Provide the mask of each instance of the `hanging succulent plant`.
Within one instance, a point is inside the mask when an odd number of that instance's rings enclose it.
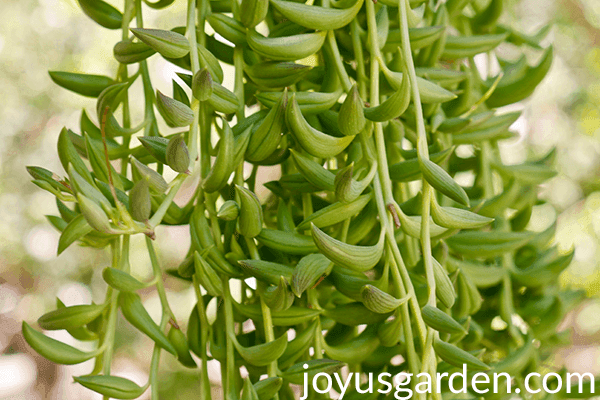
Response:
[[[552,47],[541,48],[542,36],[528,37],[497,22],[508,2],[460,0],[323,0],[310,4],[281,0],[189,0],[184,25],[169,31],[144,27],[143,16],[147,7],[167,11],[173,0],[124,0],[123,13],[100,0],[78,0],[84,13],[106,29],[122,29],[122,38],[113,49],[120,66],[114,77],[51,71],[56,84],[83,96],[96,97],[98,125],[83,111],[80,132],[62,129],[57,150],[67,177],[36,167],[28,167],[36,185],[56,195],[60,215],[50,220],[60,232],[59,254],[75,242],[111,250],[113,263],[102,274],[108,286],[104,304],[59,307],[39,319],[39,327],[48,330],[65,329],[76,339],[98,343],[94,351],[85,352],[51,338],[23,323],[24,338],[38,353],[56,363],[74,364],[95,358],[95,369],[75,381],[107,398],[134,399],[151,386],[153,400],[158,398],[157,379],[161,350],[165,350],[187,367],[197,367],[191,352],[200,358],[201,399],[211,399],[207,362],[214,358],[222,364],[221,387],[224,399],[293,399],[290,383],[302,384],[305,376],[337,372],[345,363],[359,376],[372,372],[430,374],[459,371],[465,363],[471,371],[508,372],[522,390],[526,373],[539,371],[554,347],[566,339],[556,326],[581,296],[558,286],[558,276],[572,260],[573,252],[562,255],[552,243],[555,225],[540,233],[526,230],[534,206],[539,203],[536,186],[553,177],[552,154],[520,165],[503,165],[497,144],[516,135],[509,130],[520,114],[494,109],[527,99],[546,75],[552,62]],[[170,308],[152,239],[160,224],[189,226],[191,246],[181,266],[171,273],[193,285],[197,298],[184,335]],[[118,309],[128,322],[155,342],[148,383],[143,387],[110,373]],[[473,57],[483,53],[492,58],[505,43],[542,54],[534,67],[522,57],[514,63],[502,62],[500,72],[483,77]],[[128,274],[130,236],[144,233],[155,279],[142,283]],[[172,95],[153,90],[147,58],[161,57],[186,71],[173,80]],[[264,205],[255,194],[259,166],[280,166],[281,177],[264,185],[272,192]],[[163,318],[155,324],[135,291],[152,287],[159,293]],[[196,195],[181,207],[172,202],[185,181],[200,174]],[[454,398],[447,378],[434,382],[432,392],[419,398]],[[206,314],[209,299],[219,298],[216,322],[210,324]],[[223,86],[225,64],[234,67],[233,92]],[[144,102],[144,119],[134,124],[129,110]],[[141,79],[144,97],[137,102],[128,88]],[[455,178],[461,172],[475,177],[471,186],[460,185]],[[469,146],[473,156],[463,158],[454,153],[457,145]],[[241,302],[231,298],[231,283],[242,286]],[[162,176],[165,166],[179,174],[168,184]],[[236,327],[249,318],[256,330],[246,333]],[[160,131],[155,110],[171,129]],[[363,398],[351,386],[346,398]],[[498,329],[491,323],[500,317],[506,327]],[[495,398],[512,398],[502,387]],[[244,162],[252,166],[250,177],[244,177]],[[405,360],[399,366],[390,362],[397,354]],[[258,284],[250,286],[243,280],[252,276]],[[217,133],[219,140],[214,148],[210,138]],[[205,33],[207,23],[217,34]],[[119,171],[109,161],[120,160]],[[249,372],[242,380],[240,366]],[[481,396],[472,390],[465,398]],[[564,388],[555,396],[568,397]]]

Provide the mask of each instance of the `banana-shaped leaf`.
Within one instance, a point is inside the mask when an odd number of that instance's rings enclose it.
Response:
[[[490,367],[474,356],[467,352],[449,343],[443,341],[438,338],[436,338],[433,345],[436,353],[441,359],[452,365],[462,368],[463,364],[465,364],[473,370],[480,371],[485,371],[490,369]]]
[[[208,100],[209,104],[217,111],[227,114],[233,113],[237,111],[239,107],[239,100],[234,93],[229,90],[217,82],[213,81],[212,88],[212,94]]]
[[[306,156],[291,149],[290,150],[291,154],[300,173],[305,177],[308,182],[321,189],[331,191],[334,189],[334,185],[335,175],[330,171],[326,169],[320,164]]]
[[[343,221],[357,214],[368,204],[372,197],[370,193],[358,197],[358,198],[351,202],[347,203],[337,202],[321,209],[315,212],[306,218],[297,226],[297,230],[300,231],[307,229],[311,224],[319,228],[333,225]]]
[[[421,309],[423,320],[427,325],[436,330],[440,332],[449,333],[462,333],[467,334],[465,328],[450,316],[439,309],[429,305],[427,305]]]
[[[283,383],[283,379],[279,377],[268,377],[270,378],[263,379],[257,382],[253,385],[258,396],[259,400],[268,400],[274,397],[276,393],[278,393],[281,388]]]
[[[89,134],[84,134],[87,154],[87,157],[89,161],[96,178],[106,183],[109,183],[109,168],[113,178],[113,184],[116,189],[124,190],[123,182],[120,176],[116,171],[112,165],[107,166],[105,157],[103,151],[96,147],[90,139]]]
[[[133,64],[145,60],[156,53],[156,50],[142,42],[134,42],[130,40],[124,40],[126,41],[121,41],[116,44],[113,49],[113,55],[118,62],[124,64]]]
[[[301,297],[302,293],[328,275],[334,265],[322,254],[312,254],[304,257],[297,264],[292,275],[291,287],[293,292],[297,297]]]
[[[294,84],[304,77],[312,68],[310,66],[289,62],[280,62],[268,61],[250,65],[244,65],[244,70],[251,80],[260,87],[274,89],[289,86]]]
[[[78,0],[79,5],[85,14],[100,25],[108,29],[121,29],[123,16],[118,10],[109,4],[101,0]]]
[[[436,296],[442,303],[446,307],[451,309],[454,304],[457,296],[452,282],[449,277],[444,268],[436,259],[432,257],[432,261],[434,269],[434,276],[436,284]]]
[[[256,366],[265,366],[278,359],[284,352],[287,346],[287,334],[284,334],[277,339],[273,341],[249,347],[245,347],[240,344],[234,334],[230,336],[236,349],[245,361]]]
[[[263,217],[262,207],[256,195],[251,191],[243,187],[244,186],[235,185],[235,190],[240,200],[239,230],[241,234],[249,238],[255,237],[260,234],[262,229]]]
[[[520,117],[521,112],[514,112],[510,113],[499,115],[472,123],[465,129],[453,133],[453,144],[467,144],[478,143],[483,141],[504,139],[512,137],[512,133],[508,131],[509,127]]]
[[[135,399],[141,396],[147,388],[147,386],[142,387],[127,379],[121,377],[106,375],[89,375],[85,376],[74,377],[75,382],[76,382],[83,386],[104,396],[116,399]]]
[[[273,311],[271,314],[274,326],[288,326],[295,325],[310,321],[323,312],[321,310],[311,309],[296,306],[292,306],[284,311]],[[234,308],[243,315],[255,321],[257,320],[262,321],[262,313],[260,304],[253,304],[249,305],[245,304],[240,304],[234,301],[233,302]]]
[[[401,209],[397,209],[397,214],[400,221],[400,227],[406,234],[415,238],[419,238],[421,230],[421,223],[422,217],[418,215],[412,216],[407,216]],[[439,226],[430,219],[430,235],[433,237],[439,236],[445,233],[447,229]]]
[[[508,37],[508,33],[501,33],[503,34],[486,35],[460,36],[448,35],[446,39],[446,43],[442,54],[442,58],[449,59],[456,59],[472,57],[478,54],[490,51],[496,47]]]
[[[385,347],[392,347],[397,345],[400,339],[402,330],[402,325],[400,317],[395,317],[394,319],[385,321],[384,323],[379,326],[378,332],[378,336],[380,340],[381,345]]]
[[[264,228],[256,238],[260,243],[272,249],[280,251],[286,254],[295,255],[305,255],[319,251],[311,237],[293,232],[269,229]]]
[[[176,356],[177,356],[177,352],[174,346],[151,318],[143,306],[139,295],[125,292],[121,292],[119,295],[119,302],[121,310],[124,316],[132,325],[152,339],[157,345]]]
[[[223,296],[223,285],[220,277],[209,264],[205,259],[204,256],[195,251],[193,257],[194,270],[201,284],[212,297]]]
[[[296,100],[303,115],[307,115],[318,114],[328,110],[337,102],[342,92],[339,90],[332,92],[295,92]],[[262,92],[256,94],[256,98],[265,106],[271,108],[278,102],[282,95],[282,92]]]
[[[292,276],[295,268],[289,266],[273,262],[258,260],[240,260],[239,263],[243,270],[248,274],[255,277],[260,280],[275,285],[279,285],[280,277],[284,277],[288,282],[292,281]]]
[[[440,38],[445,29],[445,26],[427,26],[423,27],[409,28],[409,37],[411,48],[413,51],[430,45]],[[398,47],[401,47],[401,29],[390,29],[387,36],[385,46],[381,49],[385,52],[389,52],[397,50]]]
[[[119,291],[134,292],[142,289],[148,287],[148,285],[139,281],[126,272],[119,270],[115,268],[108,267],[104,269],[102,274],[103,278],[108,285]]]
[[[326,341],[321,337],[322,344],[326,354],[333,359],[348,363],[360,363],[369,357],[375,349],[379,346],[380,342],[377,333],[378,325],[369,325],[362,333],[356,337],[339,345],[333,346],[328,345]]]
[[[515,181],[511,181],[503,192],[485,201],[479,209],[478,214],[489,217],[495,217],[499,215],[507,208],[515,202],[520,193],[522,186]]]
[[[337,116],[337,128],[339,132],[346,136],[353,136],[363,131],[366,125],[366,120],[364,114],[364,103],[360,96],[358,89],[358,85],[354,84],[348,93],[341,107]],[[332,111],[321,115],[326,117],[332,114]],[[326,118],[320,120],[325,124]]]
[[[337,265],[360,272],[366,271],[374,267],[382,257],[385,237],[384,230],[382,230],[377,244],[370,246],[362,246],[350,245],[333,238],[322,231],[318,227],[312,224],[312,236],[316,245],[325,256]]]
[[[336,288],[339,291],[346,296],[357,301],[362,301],[361,291],[364,286],[368,284],[376,284],[376,281],[369,280],[364,273],[334,265],[334,267],[329,275],[329,279]]]
[[[463,188],[442,168],[430,160],[429,159],[419,158],[419,165],[424,177],[431,186],[438,191],[443,194],[461,204],[469,207],[469,199]]]
[[[242,390],[241,396],[240,400],[259,400],[259,397],[254,386],[252,384],[249,377],[245,377],[247,378],[244,378],[244,384]]]
[[[65,227],[59,239],[57,254],[59,255],[74,242],[80,239],[89,233],[93,231],[93,229],[88,223],[83,215],[79,214],[68,223]]]
[[[235,19],[226,15],[218,13],[214,13],[207,16],[207,20],[213,29],[220,35],[227,40],[239,46],[242,46],[246,44],[246,29],[242,23]]]
[[[457,98],[457,96],[453,93],[435,83],[420,77],[417,77],[417,85],[421,99],[424,104],[430,104],[443,103]],[[388,83],[395,90],[400,90],[402,87],[402,81],[404,80],[404,76],[402,72],[396,72],[392,71],[383,64],[382,65],[382,69]]]
[[[293,61],[303,59],[319,51],[325,40],[327,31],[301,34],[297,35],[273,38],[267,38],[252,30],[248,30],[247,37],[247,43],[256,53],[268,59],[274,60]]]
[[[57,364],[72,365],[81,363],[101,354],[101,351],[84,352],[64,343],[51,338],[31,328],[27,323],[23,321],[22,326],[22,330],[23,336],[29,345],[39,354],[45,358]]]
[[[278,368],[285,369],[290,366],[299,358],[300,358],[313,342],[315,337],[317,325],[317,321],[315,320],[306,329],[302,329],[291,342],[289,342],[284,352],[278,360]]]
[[[452,87],[455,85],[460,83],[466,79],[467,75],[464,71],[456,70],[452,70],[444,68],[438,68],[416,67],[416,74],[421,77],[427,80],[432,81],[445,88]]]
[[[570,264],[574,257],[574,249],[565,255],[561,256],[552,254],[551,256],[541,258],[525,269],[518,269],[512,273],[515,279],[524,285],[530,287],[541,287],[547,285],[556,280],[559,276]]]
[[[493,163],[492,167],[497,170],[500,174],[509,178],[513,178],[524,185],[538,185],[552,178],[557,175],[557,172],[553,169],[543,164],[533,163],[527,163],[516,165],[503,165]]]
[[[227,121],[224,120],[221,138],[219,142],[219,151],[209,173],[202,182],[202,187],[206,193],[212,193],[217,191],[227,184],[227,181],[232,172],[235,167],[231,163],[235,149],[235,145],[233,132]]]
[[[96,97],[107,87],[115,83],[113,79],[106,76],[74,73],[55,71],[49,71],[49,75],[54,82],[60,86],[66,89],[84,96],[91,97]]]
[[[302,147],[309,153],[316,157],[325,158],[334,157],[345,149],[353,140],[354,136],[335,137],[322,132],[310,126],[306,120],[302,115],[294,94],[293,93],[287,106],[286,117],[290,129]]]
[[[185,36],[182,35],[173,31],[154,29],[132,28],[131,30],[134,35],[143,42],[158,52],[164,57],[177,59],[186,56],[190,51],[189,43]]]
[[[264,290],[261,294],[261,296],[269,308],[273,311],[282,311],[286,310],[291,307],[294,301],[294,293],[289,289],[289,285],[287,280],[281,275],[278,285],[276,286],[271,285],[264,289]]]
[[[68,329],[67,332],[73,337],[78,340],[83,341],[93,341],[98,339],[98,334],[88,328],[88,325],[95,326],[101,322],[98,321],[103,321],[102,316],[98,317],[89,323],[85,325],[75,328]],[[57,308],[64,308],[66,307],[62,301],[58,298],[56,298]]]
[[[434,222],[444,227],[451,229],[473,229],[480,228],[489,224],[493,221],[493,219],[479,215],[467,210],[451,207],[445,207],[439,206],[436,199],[433,199],[431,206],[431,215]]]
[[[544,53],[540,61],[537,66],[529,68],[527,72],[519,79],[511,83],[504,85],[501,80],[497,87],[492,94],[485,102],[490,107],[499,107],[517,102],[523,100],[531,95],[535,89],[539,84],[544,79],[551,67],[553,58],[553,48],[549,47]]]
[[[190,353],[190,348],[187,339],[181,330],[175,327],[171,327],[168,334],[168,337],[171,343],[173,344],[177,351],[177,357],[179,362],[183,365],[189,368],[196,368],[197,365]]]
[[[275,105],[274,104],[256,130],[251,134],[246,153],[247,160],[251,162],[259,162],[264,160],[272,154],[277,148],[281,140],[282,134],[285,128],[285,112],[288,100],[287,95],[287,87]]]
[[[73,329],[81,327],[92,321],[102,314],[105,309],[105,305],[79,305],[67,307],[62,307],[45,314],[38,319],[38,323],[41,328],[48,330]]]
[[[347,167],[339,171],[335,176],[334,182],[336,198],[341,202],[346,203],[352,202],[358,198],[370,184],[374,178],[377,171],[377,162],[373,161],[367,175],[362,179],[358,181],[353,178],[354,162],[353,162]]]
[[[353,20],[361,8],[364,0],[357,0],[353,5],[348,8],[344,9],[327,8],[279,0],[271,0],[271,5],[288,19],[302,26],[312,29],[327,31],[328,30],[335,30],[347,25]]]
[[[406,182],[419,179],[421,172],[418,159],[415,157],[390,165],[389,170],[391,180],[402,182]],[[450,148],[443,151],[430,154],[430,159],[435,163],[442,163],[452,152],[454,148]]]
[[[463,273],[469,276],[469,277],[478,288],[486,288],[495,286],[501,283],[506,272],[503,268],[492,265],[487,265],[480,263],[459,260],[452,257],[449,257],[447,261],[447,265],[455,269],[459,269]]]
[[[408,297],[398,299],[372,285],[368,284],[361,289],[361,302],[371,311],[381,314],[389,313],[396,309],[407,301],[408,301]]]
[[[380,122],[387,121],[398,117],[404,113],[408,107],[411,99],[410,84],[408,79],[403,79],[399,89],[381,104],[377,106],[369,108],[365,108],[364,114],[367,119]],[[404,74],[406,74],[406,68],[403,67]]]
[[[517,249],[525,244],[534,237],[534,233],[530,232],[502,232],[498,231],[482,232],[462,232],[446,240],[450,248],[468,257],[481,258],[492,258]]]

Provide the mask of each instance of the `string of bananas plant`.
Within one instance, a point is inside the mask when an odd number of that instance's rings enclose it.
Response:
[[[111,250],[112,264],[101,272],[107,285],[105,302],[66,307],[57,299],[57,308],[37,320],[41,330],[65,330],[77,340],[95,343],[95,351],[83,351],[51,338],[23,322],[23,336],[34,350],[55,363],[71,365],[94,359],[95,368],[74,381],[108,398],[135,399],[150,388],[152,399],[158,399],[159,361],[164,350],[188,368],[199,368],[200,399],[212,398],[207,362],[220,362],[223,399],[294,399],[293,386],[322,373],[332,373],[346,366],[363,380],[345,390],[334,379],[332,388],[348,399],[394,398],[393,392],[381,395],[382,382],[368,382],[368,373],[452,373],[467,365],[469,372],[506,372],[523,394],[526,373],[548,369],[553,349],[568,342],[568,333],[556,331],[561,318],[582,298],[580,293],[560,288],[557,278],[573,259],[573,251],[563,255],[553,243],[555,223],[541,233],[526,230],[533,210],[539,204],[538,185],[556,175],[551,166],[555,152],[519,165],[503,165],[497,144],[516,135],[508,129],[521,114],[495,110],[530,97],[552,65],[552,48],[540,46],[549,29],[528,36],[498,22],[508,2],[503,0],[323,0],[312,2],[277,0],[189,0],[180,26],[165,31],[144,25],[143,15],[149,8],[168,11],[174,0],[125,0],[121,11],[100,0],[78,0],[83,12],[101,26],[123,32],[113,52],[120,66],[113,77],[66,72],[49,72],[54,83],[80,95],[97,98],[96,110],[83,110],[78,130],[63,128],[58,138],[58,153],[64,173],[29,166],[33,183],[55,195],[59,215],[47,218],[60,231],[59,254],[74,243]],[[157,225],[188,225],[192,244],[179,268],[168,273],[192,285],[198,299],[188,321],[176,321],[167,299],[163,274],[153,243]],[[149,380],[144,386],[110,373],[119,311],[127,322],[154,341]],[[130,236],[144,233],[154,279],[146,284],[130,275]],[[155,92],[146,59],[159,56],[180,68],[171,93]],[[431,382],[431,392],[414,394],[418,399],[512,398],[503,384],[497,393],[453,394],[447,378]],[[254,195],[259,166],[279,166],[281,177],[264,185],[271,191],[265,205]],[[136,291],[155,288],[163,308],[159,325],[152,320]],[[200,175],[200,181],[190,202],[180,207],[172,202],[185,181]],[[500,73],[481,73],[473,58],[481,53],[500,64]],[[233,92],[223,86],[223,64],[234,66]],[[523,55],[515,60],[503,59],[497,48],[510,47]],[[555,394],[526,395],[532,398],[569,398],[565,387]],[[209,323],[207,304],[216,299],[217,319]],[[132,121],[131,110],[143,104],[144,120]],[[179,173],[170,183],[163,178],[165,166]],[[129,89],[136,80],[142,81],[143,94]],[[456,175],[472,178],[468,186],[457,184]],[[244,175],[244,162],[253,166],[249,176]],[[530,386],[541,388],[541,379],[531,379]],[[534,66],[524,55],[536,54]],[[424,380],[412,380],[413,390]]]

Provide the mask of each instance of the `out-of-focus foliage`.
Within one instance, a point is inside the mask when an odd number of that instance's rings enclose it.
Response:
[[[103,301],[105,284],[100,273],[111,262],[103,251],[75,246],[57,258],[56,254],[59,235],[43,216],[56,213],[55,201],[31,183],[24,165],[43,165],[58,171],[61,167],[56,152],[57,137],[62,126],[77,127],[81,108],[94,109],[95,101],[63,90],[52,82],[46,70],[55,69],[111,75],[118,65],[112,58],[113,44],[120,39],[120,32],[108,31],[92,23],[81,11],[75,0],[2,0],[0,4],[0,13],[3,17],[0,29],[0,249],[0,399],[75,398],[85,399],[94,397],[91,392],[72,384],[71,376],[89,372],[90,362],[70,367],[57,367],[31,352],[20,334],[20,320],[30,321],[55,306],[57,296],[67,305]],[[137,382],[144,382],[148,376],[143,366],[148,364],[152,351],[152,342],[123,323],[118,326],[121,342],[116,344],[115,371]],[[189,244],[187,232],[174,228],[160,232],[161,263],[168,268],[176,267]],[[165,371],[162,389],[167,393],[175,384],[183,397],[190,397],[197,388],[197,377],[178,368],[175,361],[163,365]],[[179,319],[187,319],[192,306],[193,291],[183,290],[173,278],[167,281],[169,297]],[[132,240],[132,273],[141,280],[149,279],[152,271],[142,238]],[[161,91],[170,88],[170,77],[175,74],[173,68],[163,61],[165,78],[154,83]],[[174,22],[164,18],[155,22],[152,13],[147,13],[147,21],[158,27],[172,26]],[[159,302],[154,292],[143,300],[150,310]],[[74,345],[73,338],[56,331],[55,338]],[[180,16],[186,4],[175,4],[172,9]],[[117,7],[121,2],[108,1]]]
[[[564,284],[585,288],[591,296],[600,293],[600,116],[600,6],[596,0],[562,0],[544,2],[543,8],[536,0],[521,1],[515,20],[520,27],[534,31],[546,20],[555,22],[551,39],[555,45],[557,58],[550,75],[545,83],[533,96],[523,122],[523,143],[506,151],[515,155],[523,152],[525,147],[542,155],[553,146],[558,146],[557,165],[559,176],[550,182],[544,190],[544,195],[560,214],[557,241],[565,248],[576,246],[575,260],[561,278]]]
[[[118,40],[119,32],[109,32],[93,25],[79,10],[74,0],[1,0],[0,5],[0,93],[0,335],[0,375],[5,378],[0,388],[0,398],[84,398],[90,394],[71,384],[69,377],[90,370],[88,363],[65,368],[65,372],[36,356],[19,354],[29,350],[18,334],[21,320],[31,320],[53,307],[57,294],[67,305],[99,300],[104,286],[100,272],[109,262],[105,254],[94,250],[74,247],[56,258],[58,235],[42,216],[55,213],[56,207],[50,195],[31,184],[24,165],[43,165],[51,170],[60,170],[60,164],[54,149],[61,126],[77,126],[80,107],[93,109],[94,102],[61,89],[52,83],[46,69],[108,74],[116,70],[104,61],[112,57],[112,45]],[[543,194],[556,209],[539,207],[532,222],[542,227],[559,212],[557,240],[563,248],[576,247],[575,260],[562,277],[564,284],[585,288],[592,296],[600,292],[600,7],[598,0],[511,0],[519,5],[508,22],[524,31],[533,33],[549,21],[555,22],[551,38],[555,47],[555,62],[549,76],[530,100],[524,117],[516,122],[522,138],[504,146],[503,157],[514,163],[524,160],[530,151],[543,156],[553,145],[558,147],[556,167],[560,174],[545,186]],[[575,325],[577,343],[591,346],[584,358],[589,364],[569,361],[582,354],[566,349],[567,367],[598,374],[598,349],[593,346],[600,333],[598,304],[587,304],[570,322]],[[151,342],[138,334],[135,353],[130,346],[119,346],[114,370],[123,376],[143,383],[146,373],[141,366],[149,364]],[[165,365],[163,389],[166,395],[176,386],[181,399],[194,396],[198,378],[174,365]],[[167,267],[176,265],[189,244],[184,232],[173,229],[160,234],[163,264]],[[169,296],[177,313],[187,317],[194,293],[181,291],[174,280],[168,280]],[[134,245],[132,271],[141,280],[150,274],[146,253]],[[159,89],[168,88],[174,69],[164,62],[164,80],[155,82]],[[134,331],[121,323],[119,337],[131,344]],[[173,21],[163,19],[156,21],[148,14],[148,21],[158,28],[173,26]],[[157,297],[145,297],[148,306],[157,304]],[[141,245],[141,237],[133,243]]]

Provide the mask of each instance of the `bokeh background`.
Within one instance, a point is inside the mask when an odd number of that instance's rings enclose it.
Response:
[[[56,295],[68,305],[102,300],[105,288],[100,271],[110,263],[105,252],[73,246],[57,258],[56,252],[59,235],[45,219],[45,215],[57,213],[54,198],[31,183],[24,166],[37,165],[62,172],[55,148],[59,131],[64,125],[78,131],[78,120],[82,108],[93,109],[95,102],[62,89],[51,82],[46,70],[58,70],[113,75],[118,63],[112,59],[112,47],[120,38],[120,31],[108,31],[97,26],[80,11],[75,0],[0,0],[0,221],[0,399],[91,399],[99,397],[72,382],[71,376],[89,373],[91,362],[69,367],[56,366],[44,360],[31,351],[20,335],[21,320],[32,322],[40,315],[54,308]],[[515,162],[533,155],[542,155],[556,145],[558,175],[542,187],[542,196],[549,204],[536,208],[532,224],[547,225],[548,220],[558,219],[557,241],[563,250],[575,246],[575,260],[561,277],[562,285],[585,289],[590,297],[563,321],[562,328],[572,329],[573,344],[557,353],[555,362],[573,371],[600,374],[600,181],[600,0],[509,0],[513,4],[504,21],[526,33],[533,33],[549,22],[555,24],[547,41],[555,45],[555,61],[548,77],[525,105],[524,115],[513,126],[521,136],[503,146],[503,157]],[[152,346],[149,340],[121,322],[118,327],[114,372],[142,384],[146,381]],[[198,398],[198,371],[183,369],[163,356],[161,379],[164,398]],[[165,268],[176,267],[189,246],[186,229],[170,228],[158,232],[161,263]],[[178,319],[187,321],[194,299],[192,290],[173,279],[167,279],[168,297]],[[151,11],[144,15],[146,26],[168,28],[183,24],[185,2],[178,0],[159,21]],[[168,91],[176,68],[154,56],[149,63],[157,89]],[[150,279],[149,263],[140,238],[134,237],[131,272],[140,279]],[[147,309],[158,311],[158,297],[150,291],[143,296]],[[50,333],[56,338],[72,343],[73,339],[59,331]],[[218,379],[218,367],[212,365],[211,378]],[[110,0],[118,8],[120,1]]]

